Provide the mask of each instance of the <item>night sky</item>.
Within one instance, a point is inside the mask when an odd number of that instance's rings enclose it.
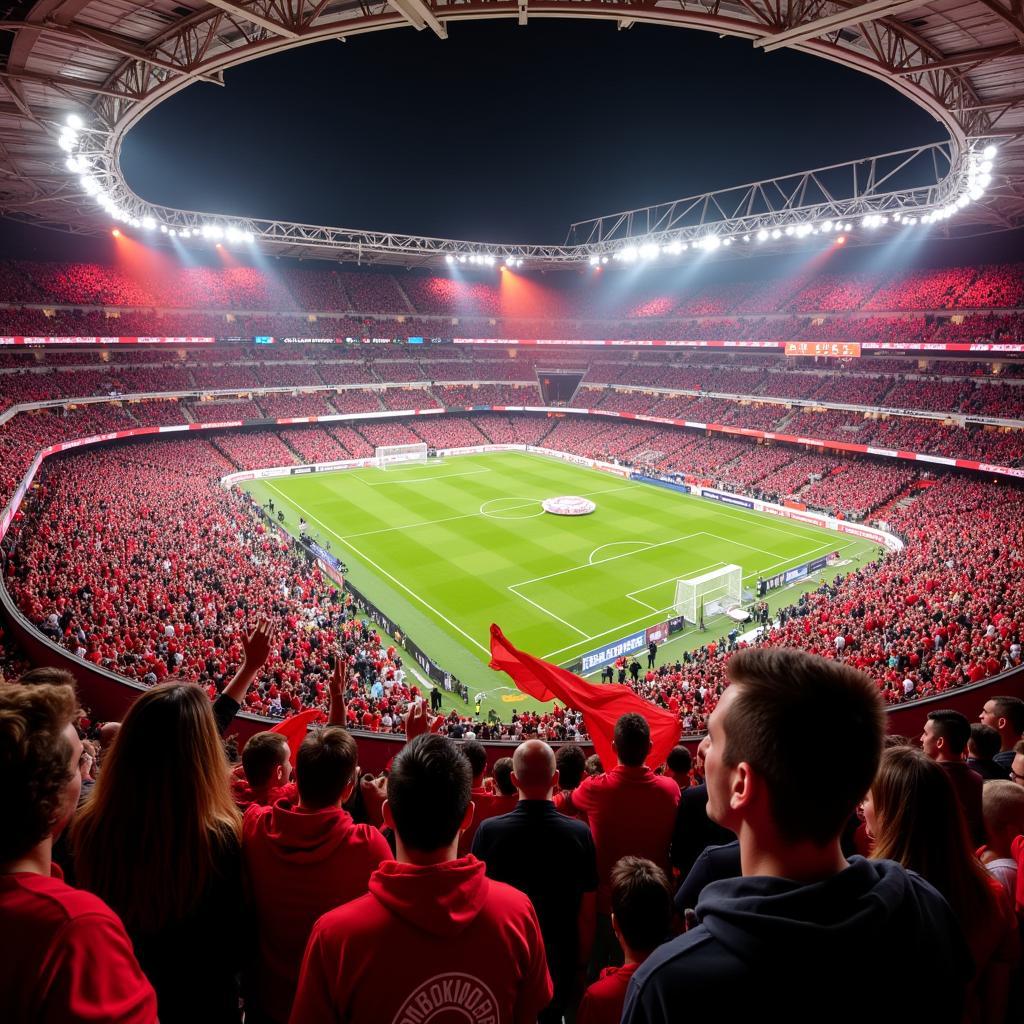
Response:
[[[561,242],[572,221],[729,185],[943,139],[945,133],[929,115],[882,83],[822,60],[786,51],[766,54],[746,42],[694,31],[636,25],[618,32],[615,23],[536,19],[523,29],[510,20],[451,24],[446,42],[427,31],[393,30],[302,48],[227,71],[225,88],[197,83],[162,104],[127,136],[121,163],[131,187],[150,201],[206,211],[491,241]]]

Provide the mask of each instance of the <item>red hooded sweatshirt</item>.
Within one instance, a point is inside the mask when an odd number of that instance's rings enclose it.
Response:
[[[534,908],[524,893],[486,877],[484,863],[471,856],[426,867],[386,860],[371,877],[369,894],[327,913],[316,924],[307,947],[291,1018],[292,1024],[338,1021],[373,1024],[440,1024],[454,1019],[480,1024],[531,1024],[553,996],[543,942]]]
[[[390,859],[391,851],[381,832],[369,826],[354,824],[350,815],[339,807],[313,811],[300,810],[288,800],[279,800],[272,808],[253,804],[246,812],[243,822],[243,856],[257,922],[258,954],[248,973],[247,994],[267,1017],[284,1024],[288,1019],[306,944],[315,922],[322,914],[368,892],[369,877],[382,861]]]

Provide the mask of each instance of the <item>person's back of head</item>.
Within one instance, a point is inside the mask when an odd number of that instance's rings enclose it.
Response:
[[[502,796],[515,796],[518,791],[512,780],[513,768],[513,759],[509,757],[502,757],[495,762],[493,770],[493,777],[497,793]]]
[[[155,687],[138,696],[125,717],[90,797],[77,814],[71,834],[79,880],[116,910],[129,928],[156,931],[187,914],[203,892],[227,843],[237,843],[240,832],[240,815],[231,797],[228,764],[206,692],[192,683],[170,682]]]
[[[873,858],[895,861],[921,875],[945,896],[962,925],[992,905],[992,895],[984,870],[975,856],[960,803],[948,774],[941,765],[922,751],[910,746],[885,750],[864,808],[868,829],[875,839]]]
[[[620,859],[613,867],[611,877],[611,906],[614,928],[625,953],[640,962],[670,936],[673,913],[673,895],[666,876],[662,869],[649,860],[633,856],[628,856]]]
[[[807,842],[823,847],[837,838],[872,782],[880,757],[885,722],[882,702],[874,683],[862,673],[842,663],[788,648],[746,648],[732,655],[725,668],[731,682],[710,719],[710,741],[706,763],[709,797],[708,814],[721,825],[739,830],[727,797],[717,793],[724,780],[714,778],[719,761],[731,772],[746,764],[764,783],[772,827],[784,844]]]
[[[1017,836],[1024,835],[1024,789],[1008,780],[990,780],[985,783],[983,789],[983,815],[988,846],[1000,857],[1008,858],[1012,856],[1012,843]]]
[[[512,759],[513,781],[521,796],[526,799],[547,799],[554,787],[557,773],[555,755],[549,745],[542,740],[526,740],[517,747]]]
[[[978,723],[971,723],[971,734],[968,749],[969,754],[979,760],[991,761],[1000,750],[1001,740],[997,730],[989,726]]]
[[[614,726],[613,742],[619,763],[627,767],[638,767],[643,764],[651,749],[650,728],[645,718],[637,713],[627,713],[619,718]]]
[[[562,790],[572,790],[578,787],[586,772],[587,759],[583,749],[576,744],[570,743],[559,747],[555,754],[556,766],[559,773],[559,785]]]
[[[689,749],[682,745],[677,745],[669,753],[666,759],[667,774],[679,784],[681,789],[688,786],[693,762]]]
[[[473,776],[469,762],[459,745],[450,739],[436,734],[423,734],[407,744],[394,759],[387,781],[387,801],[384,808],[385,820],[394,828],[399,844],[399,849],[421,854],[431,854],[454,845],[460,831],[467,826]]]
[[[929,757],[941,760],[960,760],[971,737],[971,728],[969,720],[959,711],[942,709],[929,712],[921,739],[922,748]]]
[[[603,764],[598,754],[593,754],[587,757],[585,767],[586,775],[591,777],[603,774],[604,770]]]
[[[462,741],[461,751],[470,766],[474,785],[479,785],[487,766],[487,754],[484,745],[475,739]]]
[[[77,762],[81,748],[72,724],[77,705],[74,691],[70,686],[38,683],[0,685],[0,774],[3,780],[5,812],[3,828],[0,832],[0,869],[19,860],[52,835],[59,833],[77,805],[81,782]]]
[[[300,803],[305,809],[321,809],[338,806],[351,794],[356,778],[358,752],[355,739],[341,726],[328,726],[307,735],[300,746],[296,758],[295,774]]]
[[[17,685],[26,686],[42,685],[69,686],[74,690],[76,682],[75,677],[70,671],[53,666],[40,666],[32,669],[22,674],[16,681]]]
[[[255,789],[287,781],[287,768],[289,762],[290,752],[287,741],[281,734],[267,731],[256,734],[248,740],[242,752],[243,771],[250,786]]]

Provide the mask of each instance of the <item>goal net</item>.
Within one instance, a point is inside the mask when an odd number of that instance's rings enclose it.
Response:
[[[375,457],[378,467],[382,469],[402,464],[420,462],[426,463],[427,459],[428,445],[424,443],[386,446],[377,446],[375,450]]]
[[[742,568],[736,565],[730,564],[695,577],[677,580],[674,607],[676,614],[684,616],[687,621],[696,623],[700,616],[702,601],[705,620],[739,606],[742,601]]]

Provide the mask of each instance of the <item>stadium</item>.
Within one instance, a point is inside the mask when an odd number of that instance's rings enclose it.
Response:
[[[15,820],[0,859],[0,990],[16,1021],[642,1022],[708,1014],[727,1020],[774,1003],[803,1020],[864,1015],[836,998],[862,980],[883,942],[908,951],[882,1019],[918,1014],[978,1024],[1021,1020],[1024,805],[1024,18],[1003,0],[752,3],[226,0],[180,4],[13,4],[3,20],[0,133],[0,762]]]

